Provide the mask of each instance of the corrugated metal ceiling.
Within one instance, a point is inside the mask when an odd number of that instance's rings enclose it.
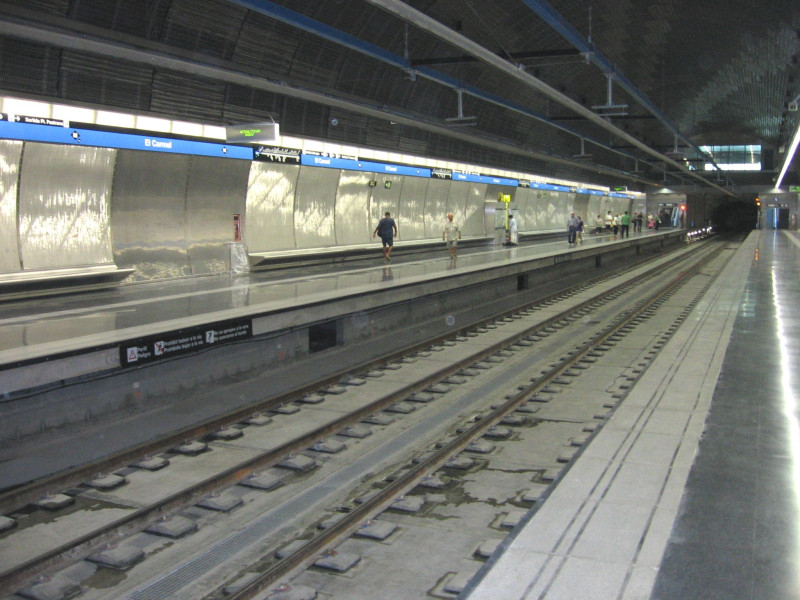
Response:
[[[730,0],[723,4],[688,0],[553,0],[549,3],[518,0],[274,0],[36,0],[28,3],[0,2],[0,21],[73,34],[77,50],[22,34],[0,36],[0,84],[6,93],[76,101],[122,109],[134,109],[179,118],[225,123],[227,119],[256,120],[271,116],[282,123],[282,132],[457,159],[466,158],[528,171],[545,168],[551,175],[616,184],[639,167],[632,181],[693,180],[635,145],[626,135],[662,154],[674,149],[679,131],[679,147],[689,159],[697,158],[687,143],[760,144],[776,154],[774,168],[780,167],[780,152],[796,129],[799,113],[786,110],[788,102],[800,94],[797,77],[800,52],[800,4],[794,0]],[[534,11],[550,7],[667,119],[664,124],[615,82],[612,87],[613,104],[627,104],[625,113],[595,123],[510,75],[468,54],[455,40],[476,43],[588,110],[608,102],[608,79],[603,72]],[[114,55],[119,47],[133,48],[283,83],[286,93],[278,94],[186,72],[175,72],[144,61],[135,64]],[[442,37],[421,30],[422,19],[405,19],[390,9],[392,4],[414,9],[447,29]],[[80,48],[82,39],[106,41],[108,50],[102,54]],[[296,89],[320,92],[319,101],[300,99]],[[274,16],[282,10],[292,11],[295,23],[282,22]],[[581,151],[582,139],[591,162],[572,159]],[[458,87],[473,91],[462,96],[462,114],[458,114]],[[448,121],[458,116],[475,117],[474,123]],[[426,68],[435,74],[436,82],[420,72]]]

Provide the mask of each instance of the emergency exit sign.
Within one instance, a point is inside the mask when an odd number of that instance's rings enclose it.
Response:
[[[790,192],[796,192],[800,193],[800,186],[790,186],[789,189]]]

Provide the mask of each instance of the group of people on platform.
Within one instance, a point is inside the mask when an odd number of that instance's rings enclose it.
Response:
[[[641,232],[644,221],[644,215],[640,212],[631,216],[628,211],[624,211],[623,214],[613,214],[609,210],[605,216],[597,215],[595,229],[596,235],[604,231],[612,233],[614,237],[628,237],[630,231],[637,232]]]
[[[604,232],[613,233],[614,239],[628,237],[632,226],[634,233],[641,232],[645,217],[641,212],[630,215],[627,210],[620,214],[614,214],[609,210],[605,216],[597,214],[594,232],[596,236]],[[390,212],[386,212],[373,232],[373,237],[380,237],[382,242],[383,258],[386,263],[390,263],[394,237],[398,235],[398,229],[395,221],[391,216]],[[461,237],[461,230],[455,222],[453,213],[448,213],[442,233],[442,240],[446,243],[450,256],[451,261],[455,261],[457,254],[457,245]],[[567,223],[568,243],[570,247],[583,243],[584,221],[572,211]],[[506,243],[513,245],[518,244],[518,226],[516,215],[512,212],[507,231]],[[658,220],[648,214],[647,220],[649,228],[658,228]]]
[[[383,256],[385,263],[391,262],[391,254],[393,247],[393,238],[398,235],[398,229],[395,221],[391,216],[390,212],[387,211],[373,232],[373,237],[380,237],[382,242]],[[445,223],[442,234],[442,240],[446,242],[451,261],[455,261],[457,254],[457,246],[458,242],[461,238],[461,231],[458,225],[454,221],[454,215],[452,212],[447,214],[447,220]]]

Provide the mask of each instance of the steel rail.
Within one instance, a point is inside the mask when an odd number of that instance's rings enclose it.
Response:
[[[250,600],[296,569],[309,567],[323,551],[328,550],[340,539],[351,534],[359,528],[364,521],[372,518],[385,509],[401,494],[415,487],[421,480],[441,467],[454,455],[462,450],[526,401],[542,390],[589,353],[603,344],[663,298],[688,281],[689,277],[696,273],[724,250],[724,245],[718,245],[704,254],[690,267],[672,279],[665,285],[645,298],[636,302],[619,321],[607,327],[606,331],[590,339],[572,353],[570,357],[551,369],[536,380],[450,440],[437,446],[436,450],[407,469],[405,473],[377,492],[373,497],[357,506],[336,523],[319,533],[300,548],[282,559],[238,591],[227,596],[231,600]],[[599,300],[595,297],[581,303],[554,317],[531,328],[531,333],[525,333],[520,338],[528,336],[584,309]],[[630,286],[630,281],[603,292],[602,296],[612,295]],[[708,280],[703,292],[712,284]]]
[[[273,465],[287,455],[307,447],[315,441],[358,421],[364,417],[414,393],[541,330],[549,327],[605,297],[645,282],[661,274],[662,268],[656,265],[646,273],[616,285],[571,307],[567,311],[552,316],[521,332],[497,342],[455,363],[445,366],[433,373],[371,403],[277,447],[262,453],[170,495],[150,505],[136,509],[129,514],[99,528],[49,550],[18,565],[0,572],[0,587],[8,589],[26,579],[56,565],[63,559],[75,560],[85,558],[102,545],[145,528],[161,516],[175,512],[196,500],[198,496],[204,495],[241,481],[254,472]],[[209,433],[232,421],[236,422],[253,413],[253,406],[234,412],[199,426],[186,429],[150,444],[143,444],[119,454],[70,471],[70,476],[54,476],[41,483],[37,482],[26,487],[28,495],[46,489],[53,489],[52,482],[62,482],[66,488],[86,479],[87,475],[96,473],[98,466],[126,465],[143,455],[166,449],[187,439],[186,432]],[[503,312],[489,319],[483,319],[458,330],[462,332],[546,302],[550,302],[588,286],[621,273],[601,275],[591,280]],[[410,350],[394,354],[388,362],[385,357],[376,362],[383,364],[454,337],[453,331],[416,345]],[[304,387],[302,391],[271,400],[264,406],[275,407],[319,387],[315,384]],[[339,377],[325,379],[326,384],[337,381]],[[395,490],[399,487],[392,484],[388,489]],[[564,369],[559,368],[553,378]],[[352,511],[359,516],[363,511]],[[621,272],[631,271],[629,266]],[[348,373],[358,369],[349,368]]]

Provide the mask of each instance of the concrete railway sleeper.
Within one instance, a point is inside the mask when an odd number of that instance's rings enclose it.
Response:
[[[359,537],[362,528],[372,529],[378,521],[384,525],[383,530],[391,535],[404,522],[385,515],[418,512],[397,506],[406,494],[425,498],[431,490],[458,487],[457,479],[475,477],[475,469],[455,466],[455,457],[465,455],[482,456],[493,451],[474,447],[481,438],[505,440],[511,437],[497,431],[506,422],[513,422],[515,428],[535,429],[536,421],[529,418],[531,405],[550,401],[554,395],[573,383],[571,379],[585,372],[628,334],[651,320],[668,301],[689,281],[692,274],[698,275],[695,285],[684,292],[685,300],[672,305],[661,318],[671,324],[653,338],[642,358],[649,361],[667,341],[709,287],[712,281],[701,269],[716,258],[719,263],[712,270],[717,273],[729,256],[720,258],[715,252],[664,287],[640,301],[605,330],[567,352],[528,381],[524,381],[505,395],[504,400],[494,402],[484,411],[473,416],[401,469],[371,483],[380,490],[355,499],[343,517],[319,533],[304,532],[287,547],[295,551],[279,550],[256,577],[252,569],[205,598],[232,598],[236,600],[277,597],[294,586],[299,597],[322,586],[325,597],[356,598],[368,597],[378,574],[360,573],[361,585],[354,585],[353,577],[337,578],[335,574],[348,571],[355,566],[357,555],[344,545]],[[449,572],[437,564],[421,589],[408,589],[420,575],[419,565],[402,568],[401,551],[394,568],[401,573],[404,589],[389,590],[381,586],[381,597],[455,597],[468,579],[459,572]],[[609,414],[592,415],[591,422],[582,425],[581,433],[570,438],[556,458],[561,467],[539,471],[534,478],[534,490],[517,495],[538,508],[566,468],[589,442]],[[648,362],[640,362],[623,376],[617,389],[611,390],[603,408],[613,410],[646,367]],[[461,557],[468,560],[478,557],[486,560],[500,541],[477,542],[466,547],[476,552]],[[509,513],[499,526],[515,525],[524,518]],[[451,550],[456,557],[463,548],[458,535],[454,535]],[[582,316],[583,308],[557,322],[563,327],[577,315]],[[316,585],[322,580],[340,582],[329,587]],[[334,559],[338,551],[344,556],[338,561]],[[618,298],[620,289],[608,294]]]
[[[617,338],[644,323],[674,291],[677,284],[687,282],[690,262],[699,269],[725,248],[712,243],[683,260],[669,260],[566,293],[493,322],[480,323],[431,348],[391,362],[382,369],[356,374],[339,385],[330,385],[252,419],[247,426],[226,427],[214,433],[214,441],[197,443],[198,456],[190,457],[192,443],[167,456],[139,458],[156,466],[159,457],[173,462],[169,469],[132,468],[114,473],[125,484],[117,488],[109,478],[98,478],[94,490],[62,495],[78,500],[43,520],[5,532],[3,547],[22,549],[5,553],[0,582],[5,590],[14,586],[32,598],[37,585],[62,586],[64,599],[79,590],[86,597],[163,597],[163,585],[177,585],[176,578],[187,574],[185,564],[193,563],[204,573],[218,568],[207,565],[206,555],[231,556],[231,565],[218,578],[225,582],[231,572],[247,571],[255,561],[236,558],[252,543],[245,532],[254,531],[260,548],[271,538],[276,545],[323,504],[340,507],[321,532],[306,539],[299,550],[283,552],[283,560],[266,559],[263,577],[250,572],[236,583],[220,583],[218,596],[241,598],[252,597],[333,544],[332,539],[363,527],[363,522],[396,503],[397,495],[416,489],[419,481],[441,468],[454,469],[447,463],[504,419],[519,423],[526,407],[537,407],[568,379],[591,369],[597,354],[612,348]],[[185,520],[211,524],[190,536],[208,549],[189,562],[189,548],[174,552],[158,542],[147,543],[144,538],[169,539],[170,526]],[[45,526],[48,519],[60,524],[68,541],[52,545],[35,556],[22,556],[32,542],[27,536]],[[138,560],[150,553],[176,554],[170,575],[149,581]],[[221,514],[225,520],[238,512],[256,524],[234,526],[244,536],[219,536],[223,525],[212,523]],[[125,584],[111,594],[95,580],[116,569],[128,569]],[[372,486],[367,501],[346,503],[346,496]],[[669,280],[668,291],[643,292],[656,278]],[[486,405],[486,398],[497,398],[499,389],[506,389],[507,402]],[[345,456],[355,451],[362,454],[347,474],[340,474],[353,459]],[[525,374],[511,393],[507,389],[516,372]],[[274,500],[259,502],[246,495],[274,495]],[[296,471],[290,478],[277,475],[281,467]],[[200,597],[190,584],[185,596],[170,597]],[[628,299],[634,290],[639,300],[632,309]],[[53,578],[38,582],[32,578],[44,572]],[[408,406],[425,407],[415,417]],[[546,371],[530,382],[530,371]],[[169,533],[152,533],[160,523]],[[85,533],[69,537],[66,531],[81,530]],[[543,364],[554,355],[561,357],[555,363]],[[369,471],[362,470],[371,456],[373,462]],[[663,340],[661,335],[653,344],[653,352]],[[203,581],[206,590],[214,587],[214,582]],[[443,406],[432,419],[432,407]],[[536,427],[534,417],[523,427]],[[183,469],[181,476],[163,475]],[[625,379],[636,379],[635,369]]]

